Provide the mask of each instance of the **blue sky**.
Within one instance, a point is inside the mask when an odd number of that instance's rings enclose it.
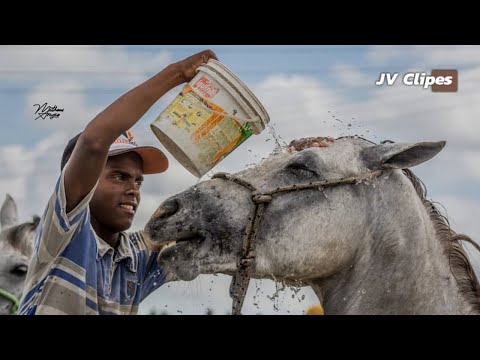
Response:
[[[214,50],[221,61],[239,76],[259,98],[267,109],[277,133],[287,142],[298,137],[325,135],[337,136],[358,134],[377,142],[386,139],[402,142],[447,140],[447,146],[436,158],[412,170],[426,183],[429,197],[446,207],[453,229],[480,240],[480,224],[478,220],[480,193],[480,93],[477,85],[480,78],[480,47],[476,46],[237,46],[212,46],[208,45],[131,46],[0,46],[0,105],[2,109],[0,139],[0,196],[8,192],[17,200],[20,214],[23,219],[42,212],[58,175],[61,153],[67,140],[83,129],[96,114],[127,90],[145,80],[169,64],[206,48]],[[170,284],[148,298],[141,311],[166,309],[172,313],[203,313],[208,306],[218,313],[226,312],[230,304],[228,296],[228,278],[223,276],[206,276],[191,283]],[[133,226],[139,229],[164,199],[194,184],[198,181],[170,157],[172,166],[167,173],[150,177],[146,180],[142,202]],[[459,90],[455,93],[435,93],[428,89],[405,86],[398,80],[395,86],[374,86],[381,72],[429,72],[433,69],[457,69],[459,73]],[[258,281],[259,295],[264,297],[259,308],[247,299],[246,311],[252,313],[300,313],[316,301],[309,289],[301,290],[306,299],[293,298],[291,289],[283,292],[278,312],[267,297],[275,292],[274,282]],[[273,148],[270,133],[266,132],[251,138],[218,166],[215,170],[233,172],[268,155]],[[150,131],[148,126],[179,91],[180,87],[173,90],[155,104],[134,128],[139,143],[162,147]],[[64,108],[64,113],[57,119],[35,120],[33,105],[40,102]]]

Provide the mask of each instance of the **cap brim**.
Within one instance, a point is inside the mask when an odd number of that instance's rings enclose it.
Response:
[[[143,174],[154,174],[161,173],[168,169],[169,163],[167,158],[162,151],[154,147],[146,146],[141,146],[128,149],[121,149],[113,150],[109,151],[108,156],[113,156],[118,155],[129,152],[135,152],[142,158],[143,162]]]

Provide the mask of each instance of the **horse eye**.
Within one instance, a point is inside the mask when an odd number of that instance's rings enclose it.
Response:
[[[12,274],[18,276],[22,276],[26,275],[26,274],[28,270],[28,266],[23,264],[22,265],[18,265],[13,268],[10,272]]]
[[[313,176],[317,175],[316,172],[310,169],[305,165],[303,164],[294,163],[289,165],[288,164],[287,169],[288,169],[296,174],[304,176]]]

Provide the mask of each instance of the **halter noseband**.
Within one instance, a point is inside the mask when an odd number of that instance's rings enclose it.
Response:
[[[216,178],[230,181],[247,189],[251,192],[251,198],[254,205],[249,215],[242,243],[242,253],[237,265],[237,272],[232,278],[230,289],[230,296],[232,299],[232,315],[241,315],[241,311],[249,283],[251,270],[255,259],[255,244],[256,238],[266,205],[271,202],[274,194],[283,193],[308,189],[315,189],[322,190],[325,188],[348,184],[356,184],[366,180],[370,180],[381,175],[383,171],[379,170],[370,173],[364,176],[349,177],[333,180],[324,180],[280,187],[273,190],[262,193],[257,192],[257,189],[250,183],[234,175],[222,172],[213,175],[212,179]]]

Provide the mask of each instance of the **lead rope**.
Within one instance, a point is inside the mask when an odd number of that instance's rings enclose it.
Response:
[[[384,171],[380,170],[369,173],[365,176],[359,177],[348,177],[335,180],[327,180],[317,181],[296,185],[291,185],[277,188],[273,190],[260,194],[252,184],[233,175],[222,172],[213,175],[211,179],[218,178],[230,181],[242,186],[251,191],[254,205],[250,213],[242,244],[242,253],[239,261],[237,265],[237,272],[232,278],[230,286],[230,296],[232,299],[232,315],[241,315],[241,311],[250,280],[250,274],[255,258],[255,242],[258,231],[263,215],[265,206],[271,202],[273,194],[310,189],[317,189],[321,191],[326,188],[346,184],[357,184],[363,181],[370,180],[381,175]]]
[[[10,313],[11,315],[15,315],[17,313],[19,306],[20,302],[19,299],[10,293],[2,289],[0,289],[0,295],[12,303],[12,305],[10,309]]]

